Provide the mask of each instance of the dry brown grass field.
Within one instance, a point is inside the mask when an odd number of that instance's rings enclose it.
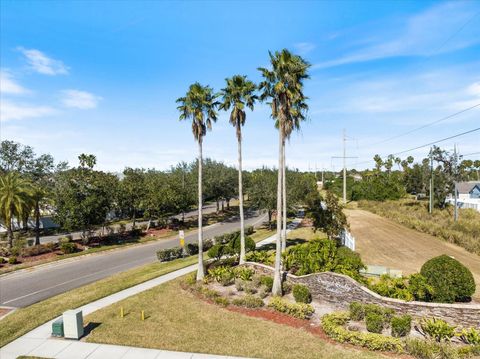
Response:
[[[366,264],[373,264],[386,266],[390,268],[403,270],[404,274],[408,274],[419,271],[424,262],[431,258],[442,254],[446,254],[454,257],[469,268],[473,273],[477,286],[477,290],[474,296],[475,301],[480,301],[480,256],[470,252],[454,244],[445,241],[431,235],[414,230],[365,210],[355,209],[346,210],[352,233],[356,239],[356,249]]]

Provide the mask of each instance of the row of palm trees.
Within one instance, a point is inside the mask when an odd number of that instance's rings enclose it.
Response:
[[[242,127],[245,123],[246,117],[246,107],[253,111],[256,101],[266,102],[271,108],[271,116],[274,120],[279,133],[279,158],[277,192],[277,230],[274,281],[272,291],[274,295],[281,295],[282,291],[281,282],[281,253],[286,249],[286,218],[285,143],[294,130],[298,130],[308,110],[307,99],[303,92],[304,88],[304,80],[309,78],[308,71],[310,64],[300,57],[285,49],[273,53],[269,52],[271,68],[258,68],[263,78],[258,86],[244,76],[238,75],[226,79],[226,87],[217,94],[210,86],[203,86],[197,82],[190,86],[185,96],[177,99],[180,120],[191,120],[193,136],[198,144],[198,243],[199,247],[198,260],[197,280],[203,280],[204,276],[202,214],[202,150],[203,140],[208,130],[212,130],[212,125],[217,119],[217,109],[227,111],[231,109],[229,122],[235,127],[238,144],[238,153],[239,199],[241,243],[240,263],[245,263],[245,246],[242,179]],[[255,95],[258,89],[259,95]]]

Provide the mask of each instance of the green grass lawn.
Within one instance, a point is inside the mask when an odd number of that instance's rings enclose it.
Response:
[[[353,359],[382,358],[380,354],[344,347],[324,340],[304,330],[233,312],[215,305],[206,303],[180,287],[181,278],[141,293],[93,313],[86,317],[86,323],[96,323],[95,327],[86,339],[89,342],[135,346],[168,350],[263,358],[296,358]],[[120,306],[124,308],[126,314],[123,319],[119,317]],[[143,322],[140,318],[140,310],[145,310],[146,318]]]
[[[60,315],[66,310],[75,308],[86,304],[119,291],[159,276],[193,264],[197,261],[197,256],[193,256],[166,263],[153,263],[126,271],[93,283],[64,293],[24,308],[19,309],[4,318],[0,322],[0,348],[15,339],[40,325]]]

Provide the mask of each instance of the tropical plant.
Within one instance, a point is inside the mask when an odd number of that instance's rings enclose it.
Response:
[[[218,108],[227,111],[232,108],[230,116],[230,123],[236,128],[236,132],[238,145],[238,191],[239,201],[240,223],[240,238],[241,242],[240,259],[240,264],[245,263],[245,242],[244,223],[243,200],[242,161],[242,127],[245,123],[246,116],[245,107],[253,111],[255,101],[258,99],[254,93],[256,89],[256,85],[252,82],[248,80],[246,76],[236,75],[231,78],[226,79],[227,87],[221,90],[222,102]]]
[[[449,324],[445,321],[441,319],[433,318],[429,319],[425,318],[420,322],[420,327],[415,327],[421,334],[438,342],[446,341],[450,341],[455,335],[456,331],[456,327]]]
[[[185,97],[180,97],[175,101],[180,105],[176,108],[180,111],[180,120],[191,120],[192,124],[192,130],[194,137],[198,144],[198,236],[199,251],[198,252],[198,261],[197,280],[203,280],[205,273],[203,258],[203,235],[202,220],[203,222],[202,211],[203,202],[202,193],[202,161],[203,163],[202,151],[203,139],[207,132],[207,130],[211,130],[212,124],[217,118],[216,108],[218,104],[216,101],[216,95],[211,87],[207,86],[203,86],[197,82],[191,85]]]
[[[269,101],[271,108],[271,115],[279,132],[279,164],[277,180],[277,230],[276,253],[273,294],[281,296],[281,250],[286,248],[286,192],[285,169],[285,141],[290,135],[294,129],[299,129],[301,121],[305,119],[305,113],[308,109],[303,91],[303,81],[309,77],[307,71],[310,65],[299,56],[294,55],[284,48],[281,52],[269,53],[272,69],[258,68],[264,78],[258,87],[261,91],[260,101]]]
[[[13,229],[12,222],[14,218],[21,219],[26,211],[30,211],[33,203],[33,189],[30,183],[25,180],[16,172],[10,172],[0,177],[0,216],[7,229],[9,249],[13,247]]]

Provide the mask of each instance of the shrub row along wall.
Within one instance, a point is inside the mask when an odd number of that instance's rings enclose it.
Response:
[[[287,280],[293,283],[300,283],[308,286],[314,299],[327,302],[346,309],[351,302],[358,302],[375,304],[391,308],[402,314],[408,314],[418,317],[434,317],[441,318],[453,324],[465,327],[473,327],[480,328],[480,305],[467,303],[461,304],[427,303],[414,301],[410,302],[384,297],[377,294],[362,286],[350,277],[340,274],[329,272],[323,272],[301,276],[295,276],[287,273]],[[253,268],[258,271],[268,275],[273,275],[273,268],[268,266],[256,263],[248,262],[246,265]]]

